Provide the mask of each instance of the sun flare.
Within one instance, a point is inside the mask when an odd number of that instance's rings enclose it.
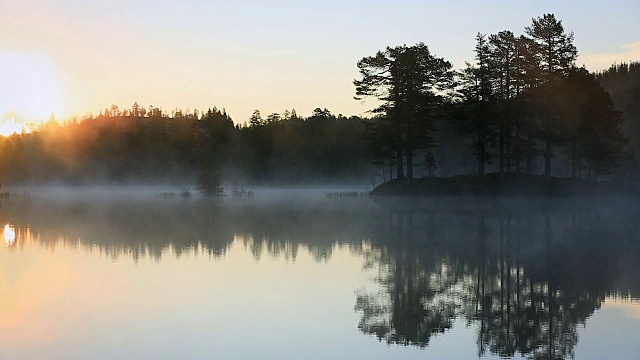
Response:
[[[32,122],[42,122],[48,120],[52,113],[60,116],[64,111],[64,106],[62,86],[53,62],[45,55],[15,51],[0,51],[0,134],[9,135],[15,132],[20,133],[26,128],[25,124]]]

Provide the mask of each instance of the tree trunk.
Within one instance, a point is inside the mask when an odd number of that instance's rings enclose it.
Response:
[[[411,149],[408,149],[406,154],[407,162],[407,178],[409,179],[413,179],[413,149],[409,148]]]
[[[551,143],[548,137],[545,140],[545,149],[544,153],[545,165],[545,177],[549,178],[551,175]]]
[[[386,183],[386,179],[385,162],[386,162],[384,158],[383,157],[382,164],[382,169],[383,183]]]
[[[478,174],[484,174],[485,168],[485,149],[484,128],[484,124],[481,122],[478,129],[478,152],[477,156],[478,166]]]
[[[551,176],[551,160],[552,156],[551,135],[551,120],[549,115],[546,115],[544,121],[544,135],[545,147],[544,151],[545,169],[545,177],[548,178]]]
[[[506,170],[507,174],[510,174],[512,170],[512,165],[511,152],[512,154],[511,147],[512,149],[511,140],[511,136],[510,132],[511,132],[510,126],[507,126],[507,134],[505,146],[506,148]]]
[[[518,115],[516,115],[515,126],[515,147],[514,151],[515,161],[515,170],[516,174],[520,174],[520,120]]]
[[[572,139],[571,150],[571,177],[575,180],[578,176],[577,172],[578,168],[578,160],[577,147],[577,143],[575,139]]]
[[[531,174],[533,170],[533,162],[532,158],[533,154],[533,142],[532,135],[531,124],[527,124],[527,143],[526,164],[526,170],[527,174]]]
[[[499,172],[501,175],[504,173],[505,165],[505,127],[503,123],[503,119],[500,120],[499,141]]]
[[[520,107],[519,103],[515,103],[515,125],[514,123],[515,130],[515,138],[514,136],[515,146],[514,152],[515,160],[515,168],[516,174],[520,174],[520,147],[521,143],[520,134]],[[519,79],[516,83],[516,99],[520,98],[520,82]]]
[[[402,151],[403,150],[399,149],[397,151],[397,176],[395,176],[399,179],[403,179],[404,178],[403,159]]]

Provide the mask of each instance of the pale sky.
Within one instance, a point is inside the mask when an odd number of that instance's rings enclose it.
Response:
[[[66,1],[0,0],[0,114],[12,110],[32,116],[46,116],[52,111],[60,117],[96,113],[112,104],[130,108],[134,101],[145,107],[205,109],[211,105],[226,109],[237,123],[246,122],[255,108],[265,115],[293,108],[306,117],[316,107],[327,108],[336,114],[361,115],[373,106],[372,100],[363,104],[354,100],[353,79],[358,77],[356,61],[388,46],[425,42],[433,53],[450,61],[459,69],[473,57],[474,36],[478,32],[490,34],[506,29],[521,35],[534,17],[553,12],[569,32],[573,30],[579,54],[578,64],[593,70],[607,68],[611,63],[640,60],[640,0],[587,1],[408,1],[349,0],[300,1],[170,1],[156,0]]]

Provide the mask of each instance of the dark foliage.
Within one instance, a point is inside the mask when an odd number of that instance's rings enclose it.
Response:
[[[625,140],[621,132],[621,108],[633,109],[640,101],[626,101],[625,105],[617,104],[586,69],[576,67],[577,48],[573,45],[574,37],[552,13],[532,19],[532,24],[524,29],[526,34],[517,36],[508,29],[491,35],[476,34],[475,60],[457,74],[457,82],[451,82],[449,62],[433,56],[425,45],[390,47],[358,62],[361,78],[354,81],[357,99],[372,95],[383,103],[372,111],[378,115],[371,120],[368,135],[376,165],[382,168],[383,181],[392,180],[395,166],[396,178],[413,178],[414,156],[426,159],[425,175],[432,176],[435,169],[441,169],[439,176],[472,173],[468,160],[475,162],[477,175],[495,171],[501,174],[537,174],[541,172],[546,176],[600,179],[631,172],[638,167],[634,153],[625,148]],[[600,80],[617,78],[623,89],[638,88],[632,74],[636,65],[617,67],[597,76]],[[624,171],[617,170],[624,165]]]
[[[370,119],[331,114],[327,109],[318,108],[307,118],[298,116],[295,110],[269,114],[265,119],[257,109],[244,125],[235,124],[225,110],[209,109],[204,112],[175,109],[169,113],[157,107],[142,108],[137,102],[124,111],[114,104],[96,116],[67,120],[63,126],[52,120],[35,132],[0,139],[0,179],[7,184],[35,184],[57,182],[70,184],[163,182],[191,184],[213,164],[223,181],[236,183],[295,185],[299,184],[368,183],[415,177],[498,172],[501,176],[524,173],[588,179],[639,178],[640,125],[640,66],[636,63],[618,65],[595,75],[575,65],[577,50],[573,44],[573,36],[552,13],[535,18],[520,36],[508,30],[489,35],[476,34],[475,60],[457,74],[449,62],[434,55],[425,43],[388,47],[357,62],[361,78],[354,80],[356,99],[374,98],[378,101]]]
[[[202,113],[176,110],[169,114],[153,107],[143,112],[134,108],[122,112],[109,110],[102,115],[69,120],[62,126],[55,122],[46,123],[39,130],[29,134],[19,134],[0,139],[0,177],[5,184],[37,184],[55,182],[70,184],[163,182],[194,184],[197,176],[213,164],[224,181],[236,182],[288,184],[342,182],[363,182],[368,180],[371,160],[364,139],[364,120],[356,117],[335,116],[325,109],[317,109],[310,118],[298,117],[294,111],[286,112],[286,116],[271,116],[269,121],[252,122],[250,126],[235,125],[226,111],[214,108]]]
[[[222,181],[220,176],[215,170],[211,169],[202,169],[198,175],[196,181],[196,185],[195,189],[203,196],[219,196],[223,195],[224,191],[222,185]]]
[[[613,65],[607,70],[596,73],[596,77],[600,82],[605,91],[609,93],[617,110],[621,111],[625,120],[622,126],[623,134],[630,139],[630,143],[631,147],[636,154],[640,154],[640,61]]]

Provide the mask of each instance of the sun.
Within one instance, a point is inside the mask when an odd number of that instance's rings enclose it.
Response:
[[[59,117],[64,111],[63,91],[56,67],[49,57],[42,54],[19,51],[10,51],[0,50],[0,128],[3,133],[11,129],[21,129],[27,122],[34,123],[48,120],[51,113],[55,113]]]

